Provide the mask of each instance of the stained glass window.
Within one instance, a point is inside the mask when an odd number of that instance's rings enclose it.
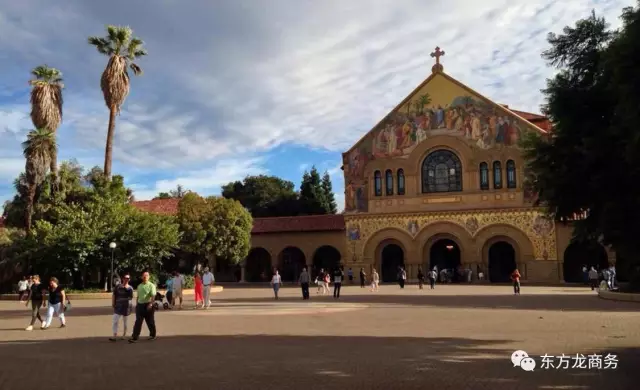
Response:
[[[513,160],[509,160],[506,162],[507,182],[507,188],[516,188],[517,181],[516,180],[516,170],[515,163]]]
[[[462,191],[462,169],[460,159],[453,152],[446,150],[437,150],[427,156],[423,162],[422,167],[422,193],[449,192],[457,192]]]
[[[494,161],[493,166],[493,172],[494,176],[493,179],[494,185],[494,189],[501,189],[502,187],[502,182],[501,163],[498,161]]]
[[[489,178],[488,165],[486,162],[482,162],[479,167],[480,181],[480,186],[481,190],[488,190],[489,188]]]
[[[388,196],[393,195],[394,186],[393,185],[393,174],[391,170],[386,170],[385,175],[386,195]]]
[[[399,169],[397,172],[397,184],[398,188],[397,191],[398,195],[404,195],[405,193],[405,180],[404,173],[403,169]]]
[[[381,196],[382,194],[382,182],[381,175],[380,171],[375,171],[374,175],[375,189],[375,196]]]

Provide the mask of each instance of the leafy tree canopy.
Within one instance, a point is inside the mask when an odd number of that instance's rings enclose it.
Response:
[[[238,201],[221,197],[202,197],[194,193],[188,193],[180,200],[178,212],[178,220],[182,234],[181,248],[185,251],[198,255],[207,260],[211,260],[213,256],[224,259],[236,264],[244,260],[248,254],[250,247],[250,238],[253,222],[251,215]]]
[[[525,157],[529,160],[527,168],[528,185],[539,194],[539,199],[558,220],[567,220],[580,213],[587,212],[587,218],[575,222],[576,239],[596,238],[613,247],[618,254],[618,259],[625,259],[629,272],[639,265],[640,235],[638,198],[640,199],[640,130],[640,73],[637,68],[640,54],[640,8],[624,8],[622,15],[623,26],[617,31],[610,30],[605,20],[593,14],[570,27],[566,27],[560,35],[550,34],[548,40],[551,46],[542,56],[560,71],[548,83],[544,93],[547,101],[542,111],[552,120],[554,128],[549,137],[531,136],[524,140]]]
[[[152,199],[168,199],[175,198],[180,199],[184,197],[190,191],[186,190],[185,189],[182,185],[178,184],[174,190],[170,190],[169,192],[161,192],[155,197]]]

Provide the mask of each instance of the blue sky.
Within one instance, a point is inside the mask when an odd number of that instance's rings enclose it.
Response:
[[[313,165],[331,173],[340,208],[344,204],[341,155],[429,74],[433,62],[429,54],[437,44],[447,52],[442,59],[446,72],[497,102],[521,110],[539,112],[545,79],[554,73],[541,58],[549,31],[557,32],[594,9],[616,27],[621,9],[635,1],[578,0],[546,1],[512,0],[461,1],[387,0],[215,0],[113,0],[109,2],[74,0],[55,2],[48,0],[0,0],[0,203],[13,195],[12,181],[24,168],[20,145],[31,126],[29,118],[29,70],[44,63],[62,70],[65,80],[64,122],[58,133],[60,160],[75,158],[85,167],[102,166],[108,116],[98,82],[107,60],[85,42],[89,35],[104,35],[104,24],[130,25],[145,42],[150,55],[139,62],[146,74],[132,79],[132,91],[117,122],[114,150],[114,173],[122,174],[138,200],[148,199],[179,184],[202,194],[218,194],[223,183],[260,173],[278,175],[299,184],[302,172]]]

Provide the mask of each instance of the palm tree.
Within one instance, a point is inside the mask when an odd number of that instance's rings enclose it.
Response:
[[[56,155],[57,147],[54,133],[48,129],[38,129],[28,132],[27,139],[22,145],[23,149],[23,154],[26,160],[25,171],[27,190],[27,204],[25,210],[25,228],[28,234],[30,232],[34,203],[37,187],[46,179],[47,170],[50,166],[52,157]]]
[[[422,95],[421,95],[419,100],[420,108],[420,113],[424,113],[424,107],[430,104],[431,103],[431,99],[429,94],[427,93]]]
[[[30,100],[31,104],[31,119],[36,129],[46,129],[52,132],[54,139],[56,132],[62,121],[62,109],[63,103],[62,90],[64,87],[61,71],[55,68],[48,67],[47,65],[42,65],[33,69],[31,73],[34,78],[28,81],[32,87]],[[50,162],[50,169],[52,176],[52,189],[54,192],[57,185],[57,150],[54,150]]]
[[[131,69],[134,75],[142,75],[142,69],[134,62],[137,58],[147,55],[146,51],[143,47],[144,41],[134,36],[131,27],[107,25],[107,37],[97,37],[93,36],[88,38],[88,43],[96,47],[99,53],[109,56],[109,60],[101,78],[101,87],[106,105],[110,112],[108,129],[105,152],[104,175],[110,180],[111,176],[112,150],[115,127],[115,118],[130,91],[130,80],[127,67]]]

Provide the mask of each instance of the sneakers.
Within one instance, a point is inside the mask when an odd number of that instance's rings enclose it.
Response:
[[[115,342],[117,341],[116,337],[112,337],[108,339],[110,342]]]
[[[46,324],[44,323],[42,323],[40,327],[41,331],[42,330],[46,329]]]
[[[60,325],[60,328],[66,328],[66,323],[65,325],[64,323]]]
[[[151,341],[156,340],[157,336],[150,336],[148,339],[148,341]]]
[[[139,340],[132,338],[127,341],[132,344],[134,343],[138,343],[136,342]]]
[[[27,331],[31,331],[33,330],[33,326],[31,325],[30,325],[24,329]]]

